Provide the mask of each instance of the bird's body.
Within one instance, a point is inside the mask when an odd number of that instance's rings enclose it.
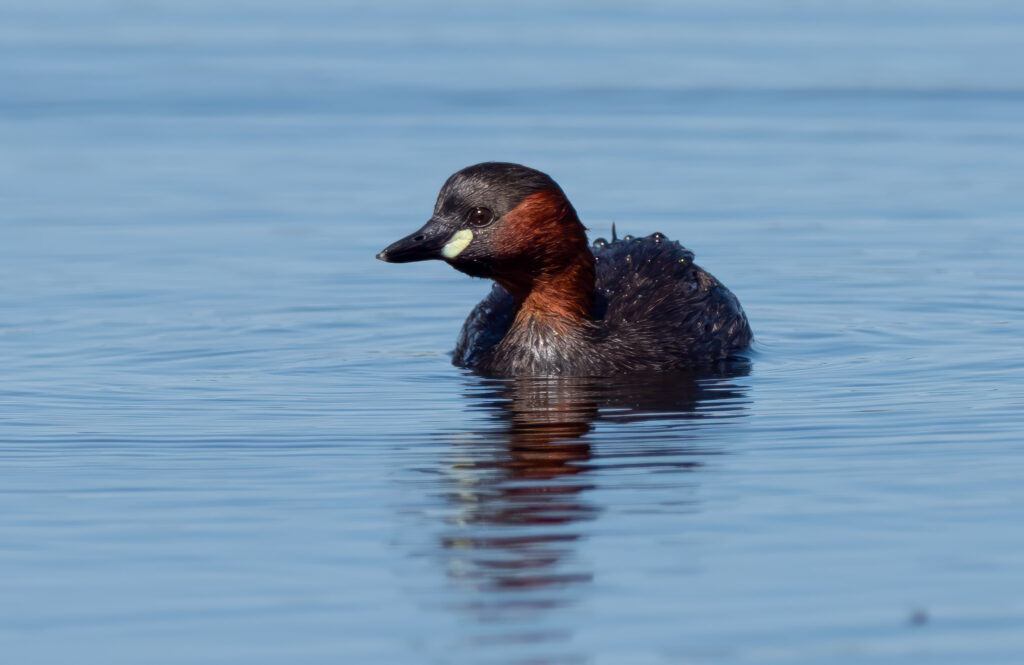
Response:
[[[658,233],[644,238],[626,238],[609,243],[599,240],[593,246],[596,268],[594,316],[583,324],[561,329],[532,320],[512,331],[516,310],[515,299],[499,284],[470,313],[463,326],[453,356],[454,364],[492,374],[510,375],[531,374],[606,375],[631,372],[678,369],[725,359],[733,352],[750,346],[751,331],[736,297],[708,273],[693,263],[693,253]]]

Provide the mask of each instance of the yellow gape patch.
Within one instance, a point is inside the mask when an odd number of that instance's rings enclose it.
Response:
[[[455,259],[470,243],[474,237],[472,231],[467,229],[463,229],[453,234],[449,240],[444,246],[441,253],[447,259]]]

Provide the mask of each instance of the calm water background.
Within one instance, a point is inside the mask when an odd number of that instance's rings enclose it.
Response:
[[[6,2],[0,10],[0,653],[3,663],[1020,663],[1024,657],[1024,241],[1024,8],[1014,2],[502,3]],[[460,320],[489,286],[438,264],[384,265],[372,254],[423,223],[447,174],[487,158],[520,161],[548,171],[562,184],[594,235],[661,231],[684,242],[744,303],[759,340],[750,361],[714,375],[605,383],[484,380],[448,365]]]

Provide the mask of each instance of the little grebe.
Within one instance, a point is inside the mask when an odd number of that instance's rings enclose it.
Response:
[[[583,224],[562,190],[548,175],[518,164],[490,162],[468,167],[450,176],[440,191],[431,219],[419,230],[385,248],[376,258],[393,263],[438,259],[471,276],[494,279],[496,285],[468,316],[455,347],[453,364],[496,376],[538,375],[599,376],[653,370],[672,370],[721,360],[749,346],[753,335],[737,298],[714,277],[693,263],[694,253],[659,233],[642,238],[599,239],[589,248]]]

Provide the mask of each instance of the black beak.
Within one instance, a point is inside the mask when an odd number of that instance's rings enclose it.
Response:
[[[441,254],[442,249],[451,236],[452,232],[445,223],[435,218],[431,218],[424,226],[417,231],[393,243],[376,255],[377,259],[388,262],[401,263],[443,258]]]

